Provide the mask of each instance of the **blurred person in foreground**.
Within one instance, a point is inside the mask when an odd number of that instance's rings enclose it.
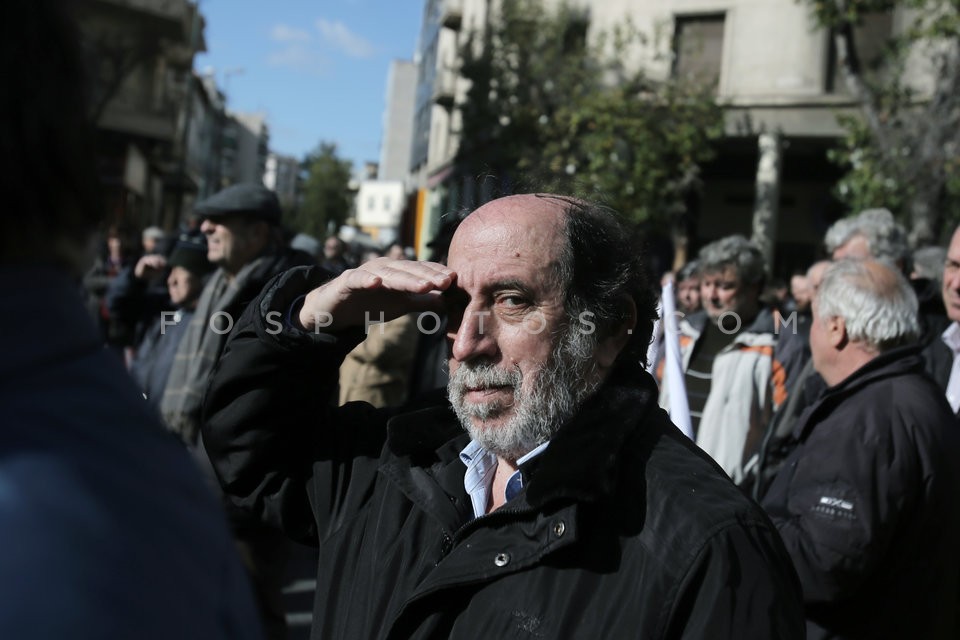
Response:
[[[92,258],[93,234],[102,221],[89,122],[85,121],[80,47],[67,4],[48,0],[13,0],[4,4],[0,59],[5,88],[0,99],[0,157],[5,158],[3,193],[5,206],[0,235],[0,333],[5,341],[0,373],[0,406],[4,415],[0,438],[0,632],[0,638],[170,639],[259,638],[260,632],[249,588],[231,542],[221,510],[182,446],[164,430],[119,362],[108,353],[84,307],[77,283]]]
[[[377,259],[332,279],[317,269],[293,269],[274,280],[238,323],[218,367],[205,404],[204,437],[222,482],[234,503],[301,540],[321,546],[313,638],[503,638],[531,634],[546,638],[795,638],[803,636],[798,586],[782,546],[766,517],[672,424],[656,404],[656,384],[642,367],[655,313],[653,294],[642,266],[644,256],[631,232],[612,210],[568,197],[530,194],[500,198],[482,206],[463,221],[453,237],[447,264]],[[362,338],[365,316],[447,310],[450,381],[446,394],[420,399],[403,410],[377,410],[364,402],[331,407],[340,361]],[[290,320],[278,330],[267,323],[274,312]]]
[[[960,550],[956,542],[960,514],[955,507],[960,497],[956,462],[960,456],[960,433],[945,399],[925,373],[916,340],[919,333],[916,297],[903,275],[890,265],[870,260],[843,260],[828,268],[814,300],[810,342],[813,365],[828,387],[800,419],[796,431],[798,443],[762,500],[792,557],[803,587],[809,638],[904,638],[945,639],[957,637],[957,604],[960,599]]]

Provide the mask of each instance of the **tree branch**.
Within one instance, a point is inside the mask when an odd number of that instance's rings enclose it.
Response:
[[[846,86],[861,108],[867,125],[879,148],[886,154],[891,151],[891,144],[884,121],[879,110],[877,95],[864,79],[862,66],[858,53],[854,25],[848,21],[844,21],[835,28],[834,40],[838,58]],[[838,8],[841,14],[846,12],[846,0],[837,0]]]

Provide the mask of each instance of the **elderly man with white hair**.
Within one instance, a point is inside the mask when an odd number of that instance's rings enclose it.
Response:
[[[814,366],[829,386],[801,419],[794,434],[800,440],[762,502],[780,532],[802,581],[809,638],[956,638],[960,550],[955,541],[960,514],[955,507],[960,494],[955,467],[960,444],[952,413],[941,392],[925,374],[915,341],[919,332],[916,297],[904,277],[884,262],[841,260],[829,268],[814,299],[810,341]]]

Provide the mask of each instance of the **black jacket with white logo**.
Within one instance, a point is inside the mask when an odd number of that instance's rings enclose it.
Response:
[[[762,502],[779,530],[800,576],[806,605],[809,638],[956,638],[960,571],[960,548],[957,544],[960,494],[956,469],[960,461],[957,425],[942,393],[923,372],[923,365],[916,348],[906,347],[882,354],[837,385],[827,389],[801,416],[795,434],[800,444],[786,460]]]

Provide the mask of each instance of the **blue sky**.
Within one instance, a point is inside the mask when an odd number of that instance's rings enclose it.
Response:
[[[212,68],[232,110],[267,113],[272,150],[300,158],[321,141],[336,142],[340,156],[356,163],[378,159],[389,62],[394,59],[412,59],[422,19],[424,0],[200,0],[200,9],[206,19],[205,35],[208,52],[196,56],[195,67],[199,73]]]

